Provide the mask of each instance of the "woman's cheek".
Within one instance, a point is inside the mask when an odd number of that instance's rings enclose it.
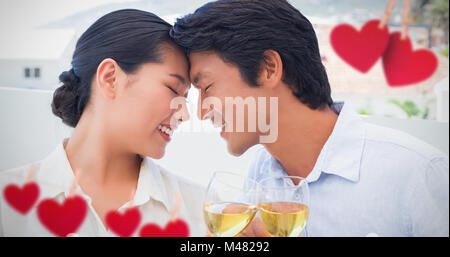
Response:
[[[171,103],[174,98],[173,96],[166,94],[160,94],[160,97],[153,102],[155,103],[151,105],[151,107],[155,112],[153,116],[158,117],[159,121],[158,124],[159,124],[169,118],[171,114],[173,111],[171,108]]]
[[[170,113],[172,113],[177,110],[178,106],[177,105],[177,96],[171,93],[167,96],[164,99],[164,105],[166,113],[166,114],[170,115]]]

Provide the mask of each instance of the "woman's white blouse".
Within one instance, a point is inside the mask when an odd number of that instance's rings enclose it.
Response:
[[[154,163],[150,158],[144,158],[142,162],[133,204],[139,208],[142,217],[140,225],[133,235],[138,237],[140,228],[149,223],[154,223],[164,228],[171,218],[171,214],[174,207],[176,197],[180,192],[182,196],[179,207],[178,218],[183,219],[189,226],[190,236],[205,236],[208,232],[203,220],[202,203],[206,189],[198,184],[170,173]],[[29,165],[6,171],[0,171],[0,188],[1,192],[0,203],[0,236],[54,236],[40,222],[36,211],[39,202],[47,198],[53,198],[61,203],[68,197],[74,180],[74,176],[65,151],[64,146],[68,139],[65,139],[48,157],[37,163],[33,179],[39,186],[40,190],[39,198],[30,211],[25,215],[20,214],[7,203],[3,193],[6,186],[13,184],[22,187],[26,182],[29,172]],[[79,185],[76,194],[84,198],[88,206],[86,217],[74,236],[117,236],[107,229],[93,208],[90,197],[83,193]],[[128,202],[119,209],[120,212],[128,207]]]

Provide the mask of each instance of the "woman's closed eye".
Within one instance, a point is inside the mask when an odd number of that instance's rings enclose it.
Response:
[[[172,92],[178,96],[179,95],[177,91],[175,89],[174,90],[172,86],[166,85],[166,87],[170,89]]]

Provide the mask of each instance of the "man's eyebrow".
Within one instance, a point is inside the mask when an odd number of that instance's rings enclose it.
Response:
[[[186,84],[186,81],[184,77],[180,75],[176,74],[170,74],[170,76],[175,77],[182,83],[180,84],[184,84],[182,85]]]

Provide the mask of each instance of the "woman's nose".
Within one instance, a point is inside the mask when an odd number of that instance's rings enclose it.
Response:
[[[172,120],[176,120],[179,123],[189,120],[190,118],[189,112],[187,107],[186,98],[181,97],[177,97],[171,101],[170,106],[171,109],[173,114],[172,115]]]
[[[182,122],[188,121],[190,118],[189,110],[188,109],[186,105],[187,104],[184,104],[181,109],[181,117],[180,115],[179,120],[180,124]]]

